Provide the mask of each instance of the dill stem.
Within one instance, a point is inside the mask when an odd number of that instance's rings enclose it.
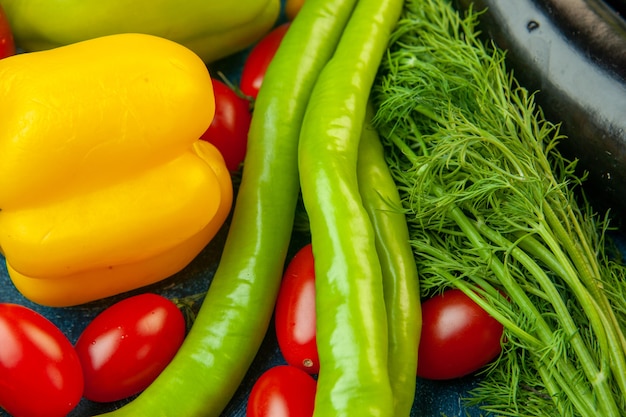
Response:
[[[544,382],[545,389],[555,403],[560,415],[566,415],[563,402],[555,399],[559,396],[561,384],[557,382],[553,372],[546,366],[542,366],[538,358],[533,357],[533,361],[538,372],[541,378]],[[588,408],[585,402],[579,401],[583,404],[576,404],[574,408],[579,409]],[[569,398],[575,398],[577,397],[568,393],[567,394]],[[586,414],[592,412],[592,410],[587,409]]]
[[[388,137],[393,143],[408,160],[411,161],[413,166],[417,165],[416,164],[417,156],[407,143],[403,140],[395,133],[391,133]],[[423,152],[426,152],[425,148]],[[419,142],[422,143],[422,141]]]
[[[484,261],[488,264],[503,286],[508,296],[512,299],[524,310],[529,312],[529,316],[536,319],[536,330],[539,337],[547,346],[554,346],[554,334],[548,324],[524,291],[511,277],[503,263],[496,257],[492,256],[491,251],[476,226],[457,205],[452,204],[448,209],[448,213],[467,237],[470,242],[479,250]],[[580,409],[581,414],[585,415],[585,409],[594,411],[589,417],[596,416],[597,412],[593,406],[597,405],[590,391],[584,387],[580,387],[574,392],[570,384],[576,380],[576,370],[571,363],[563,358],[558,352],[554,352],[556,356],[559,371],[563,373],[562,381],[566,384],[560,388],[565,392],[571,392],[573,403],[586,405],[584,409]],[[599,405],[603,408],[607,408],[605,416],[620,416],[606,383],[606,378],[594,378],[593,385],[599,387],[601,401]],[[579,348],[577,352],[582,358],[580,363],[584,363],[587,369],[593,362],[583,350]],[[435,185],[435,194],[443,194],[442,190]],[[577,330],[575,326],[572,340],[576,339]],[[555,296],[560,300],[560,296],[557,291]],[[549,373],[550,377],[554,377],[553,373]],[[584,402],[578,403],[579,398]],[[565,307],[565,314],[569,316]],[[537,267],[540,272],[546,274]],[[552,300],[554,305],[556,300]],[[562,380],[557,378],[557,382]],[[549,361],[548,365],[553,362]]]
[[[601,347],[602,356],[606,357],[611,348],[608,339],[603,323],[608,321],[586,288],[579,282],[577,273],[571,264],[568,258],[563,254],[555,240],[543,227],[539,227],[535,230],[542,238],[545,242],[549,242],[550,250],[536,239],[530,235],[526,235],[520,238],[517,245],[528,254],[543,262],[547,267],[564,281],[574,293],[581,306],[585,312],[596,335],[598,343]]]
[[[568,224],[573,224],[575,227],[576,236],[584,236],[577,240],[578,246],[573,240],[570,233],[563,227],[561,222],[551,206],[547,206],[545,212],[546,218],[560,241],[565,247],[568,253],[576,266],[584,285],[590,290],[594,298],[600,305],[603,311],[608,317],[621,346],[614,345],[613,348],[618,349],[622,356],[626,355],[626,337],[620,326],[613,310],[608,300],[601,287],[601,276],[600,269],[597,262],[597,254],[590,249],[578,222],[574,214],[571,209],[567,210]],[[620,384],[623,393],[626,395],[626,371],[622,368],[619,377],[621,379]]]
[[[561,400],[562,392],[565,393],[575,409],[579,411],[582,416],[598,416],[598,410],[584,398],[579,396],[578,393],[573,390],[571,386],[572,381],[569,381],[558,373],[553,372],[550,367],[539,364],[535,366],[545,383],[545,386],[548,392],[551,396],[557,407],[560,411],[560,415],[564,416],[568,415],[565,411],[564,404]],[[619,414],[614,414],[615,416],[619,416]]]
[[[573,241],[572,236],[574,232],[576,236],[580,236],[581,232],[575,220],[572,224],[568,215],[557,216],[551,204],[545,204],[543,210],[546,220],[561,244],[569,255],[577,270],[580,274],[581,279],[597,300],[601,300],[603,298],[600,290],[594,277],[599,276],[599,270],[594,262],[589,261],[595,258],[595,253],[591,257],[585,256],[583,250],[580,245]],[[566,230],[562,223],[565,222],[569,225],[571,229],[574,225],[574,230]],[[578,242],[585,242],[585,239],[579,239]]]
[[[599,407],[605,410],[602,415],[608,416],[613,415],[618,416],[619,412],[615,399],[608,384],[607,374],[609,365],[608,359],[604,353],[599,370],[589,350],[581,336],[574,320],[571,316],[568,309],[553,282],[544,271],[526,252],[498,233],[490,229],[482,222],[477,225],[479,231],[490,240],[508,250],[514,258],[520,262],[536,280],[546,294],[566,335],[572,348],[576,353],[587,379],[597,394]],[[567,283],[577,296],[582,307],[585,311],[596,334],[598,342],[602,345],[601,352],[607,352],[608,345],[601,318],[595,308],[595,304],[586,291],[581,286],[575,276],[567,278]],[[563,265],[568,264],[567,260],[563,260]]]
[[[594,295],[600,296],[602,294],[597,285],[599,281],[596,281],[592,278],[600,275],[600,269],[597,262],[596,253],[590,248],[589,243],[584,234],[576,217],[567,201],[557,201],[557,203],[548,205],[545,214],[548,222],[561,238],[565,238],[563,243],[578,269],[579,270],[588,272],[584,274],[586,283],[589,286],[593,289]],[[562,224],[566,224],[569,226],[567,232]],[[553,208],[559,208],[560,216]],[[573,236],[579,237],[574,242]],[[594,294],[597,290],[598,294]]]
[[[608,363],[621,391],[622,395],[626,396],[626,359],[624,345],[624,335],[605,294],[598,287],[596,283],[601,281],[599,275],[592,275],[599,269],[592,267],[590,260],[596,257],[585,257],[580,246],[575,244],[572,240],[571,234],[566,231],[556,217],[550,205],[546,204],[543,208],[551,228],[545,227],[538,227],[537,232],[551,249],[542,250],[543,246],[535,239],[522,240],[523,247],[547,265],[568,284],[585,312],[596,335],[602,357]],[[569,258],[561,251],[561,244],[565,247]],[[554,236],[547,230],[553,230]]]

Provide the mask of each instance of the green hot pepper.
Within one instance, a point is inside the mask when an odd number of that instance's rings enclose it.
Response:
[[[410,241],[406,218],[398,190],[385,159],[384,149],[377,132],[369,123],[374,111],[368,107],[368,113],[361,135],[358,154],[357,173],[359,189],[364,205],[374,228],[376,246],[382,270],[384,296],[387,315],[389,346],[388,366],[394,399],[395,417],[409,416],[415,396],[418,345],[421,332],[421,315],[419,285],[417,268]]]
[[[298,156],[303,201],[309,217],[315,262],[316,284],[317,339],[320,364],[315,409],[315,416],[394,416],[393,396],[389,377],[387,323],[382,283],[382,272],[375,245],[375,236],[372,225],[360,197],[357,180],[357,158],[360,135],[372,84],[392,30],[395,26],[403,5],[402,0],[361,0],[357,5],[344,31],[333,57],[324,68],[311,95],[302,126]]]
[[[292,230],[299,189],[297,158],[298,137],[305,108],[317,76],[332,54],[352,10],[355,0],[308,0],[292,24],[268,69],[257,98],[249,136],[249,146],[231,223],[221,260],[194,324],[175,358],[154,382],[132,402],[106,415],[110,417],[132,416],[137,417],[219,416],[237,390],[258,350],[268,328],[281,280]]]
[[[280,0],[241,0],[237,1],[189,0],[182,2],[175,0],[131,1],[118,0],[0,0],[0,4],[6,12],[17,45],[27,51],[34,51],[52,48],[105,35],[132,32],[146,33],[170,39],[191,49],[206,62],[211,62],[244,49],[259,39],[271,29],[278,19],[281,5]]]

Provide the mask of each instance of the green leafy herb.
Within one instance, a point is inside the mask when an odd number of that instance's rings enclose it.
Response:
[[[463,290],[505,325],[504,351],[500,358],[485,370],[480,386],[472,392],[470,400],[499,415],[532,416],[620,416],[626,408],[626,361],[624,267],[613,258],[607,242],[608,216],[598,216],[584,199],[574,161],[566,160],[558,151],[558,142],[564,139],[557,126],[545,120],[531,93],[519,86],[505,64],[504,52],[482,41],[477,25],[479,13],[472,10],[463,16],[446,0],[408,0],[371,95],[377,108],[375,123],[385,143],[388,161],[401,194],[410,225],[412,242],[420,274],[423,297],[452,286]]]

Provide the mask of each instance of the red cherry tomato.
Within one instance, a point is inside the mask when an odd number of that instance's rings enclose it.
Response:
[[[418,362],[417,375],[427,379],[441,380],[458,378],[473,373],[494,359],[501,351],[501,341],[503,333],[503,326],[460,290],[451,289],[422,303],[422,329],[418,355]]]
[[[0,406],[14,417],[57,417],[66,416],[80,401],[83,391],[83,377],[80,363],[71,343],[56,325],[38,313],[24,306],[8,303],[0,303]]]
[[[246,410],[246,417],[311,417],[313,413],[317,383],[313,377],[300,369],[287,365],[278,365],[264,372],[255,383],[250,393]]]
[[[232,89],[222,82],[213,78],[212,81],[215,98],[215,115],[211,124],[205,133],[200,137],[216,146],[224,158],[227,168],[231,171],[236,171],[245,158],[247,146],[247,136],[251,121],[250,105],[249,101],[235,93]]]
[[[0,59],[13,55],[16,53],[14,42],[11,29],[5,13],[0,4]]]
[[[108,402],[123,399],[142,391],[155,379],[171,360],[180,347],[185,335],[185,321],[181,312],[174,303],[160,295],[145,293],[125,299],[107,308],[92,320],[79,336],[75,347],[83,367],[85,386],[84,397],[95,402]]]
[[[287,22],[280,25],[275,28],[259,41],[251,50],[243,65],[240,82],[240,88],[243,93],[253,98],[256,98],[264,78],[266,71],[289,27],[291,23]]]
[[[303,370],[310,374],[317,374],[319,370],[319,361],[316,343],[315,283],[314,259],[311,244],[308,244],[299,250],[288,265],[282,280],[275,308],[275,324],[276,334],[280,350],[287,363]]]

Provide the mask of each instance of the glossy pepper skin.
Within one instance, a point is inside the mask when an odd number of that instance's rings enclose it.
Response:
[[[389,356],[390,348],[386,309],[392,307],[385,304],[382,267],[376,245],[376,234],[359,189],[357,167],[359,146],[370,92],[392,31],[402,11],[403,0],[357,0],[332,57],[323,68],[311,93],[302,122],[298,151],[298,166],[303,203],[308,215],[315,262],[316,320],[316,339],[320,366],[315,402],[314,417],[339,416],[343,417],[354,416],[396,417],[396,398],[390,379]]]
[[[372,118],[376,115],[373,106],[368,106],[365,120],[358,145],[357,168],[358,189],[374,230],[376,251],[381,265],[382,281],[388,332],[388,366],[390,382],[393,394],[394,416],[409,416],[414,402],[416,382],[414,369],[417,369],[419,345],[422,323],[418,270],[411,245],[407,219],[402,208],[402,201],[393,177],[385,158],[385,151],[377,131],[372,124]]]
[[[271,29],[277,20],[280,10],[280,0],[242,0],[234,1],[212,0],[187,0],[183,2],[176,0],[129,1],[123,0],[0,0],[10,22],[17,45],[27,51],[35,51],[53,48],[93,38],[120,33],[145,33],[167,38],[188,47],[208,63],[242,50],[258,40]]]
[[[0,112],[2,119],[0,139],[0,248],[5,256],[10,277],[24,296],[40,304],[52,306],[76,305],[137,288],[166,278],[186,266],[212,238],[224,222],[232,203],[232,183],[221,154],[212,145],[198,139],[213,119],[215,105],[210,75],[201,59],[191,51],[173,42],[149,35],[125,34],[99,38],[47,51],[17,55],[0,61]]]

